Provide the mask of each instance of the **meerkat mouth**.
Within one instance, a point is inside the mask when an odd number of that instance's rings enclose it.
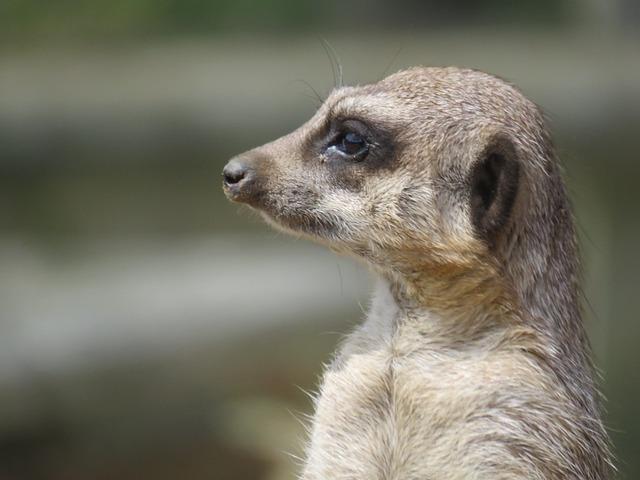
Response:
[[[288,215],[274,214],[269,209],[253,207],[259,212],[266,223],[286,233],[298,236],[302,235],[316,241],[327,242],[334,238],[340,229],[339,226],[333,223],[328,219],[313,215],[295,214]]]

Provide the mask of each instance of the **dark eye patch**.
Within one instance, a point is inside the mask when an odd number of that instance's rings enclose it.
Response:
[[[315,152],[323,162],[345,175],[355,167],[359,172],[363,169],[372,170],[394,168],[398,144],[397,139],[401,129],[399,125],[392,125],[377,119],[366,119],[336,115],[327,119],[326,123],[315,138]]]

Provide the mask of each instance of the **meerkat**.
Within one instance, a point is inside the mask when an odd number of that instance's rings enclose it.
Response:
[[[491,75],[461,68],[415,68],[398,72],[374,84],[335,89],[309,121],[289,135],[233,158],[223,170],[223,187],[227,197],[257,209],[275,227],[307,237],[365,261],[378,280],[366,320],[348,336],[325,371],[316,401],[302,478],[308,480],[607,479],[611,471],[607,435],[602,423],[580,306],[578,264],[573,215],[547,128],[539,109],[515,87]]]

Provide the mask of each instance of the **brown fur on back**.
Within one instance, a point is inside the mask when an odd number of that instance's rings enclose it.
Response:
[[[347,337],[325,373],[317,402],[303,479],[606,479],[609,473],[607,437],[601,422],[579,302],[577,257],[573,216],[549,136],[539,110],[515,88],[492,76],[476,71],[454,68],[417,68],[399,72],[373,85],[341,88],[333,92],[310,121],[289,135],[233,159],[224,170],[226,195],[260,210],[276,227],[305,236],[366,261],[379,281],[366,321]]]

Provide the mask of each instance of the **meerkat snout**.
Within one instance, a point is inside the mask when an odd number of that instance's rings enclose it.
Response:
[[[246,156],[239,156],[232,159],[225,167],[223,171],[223,185],[227,196],[232,199],[238,201],[247,201],[251,195],[252,185],[254,182],[254,173],[251,160]]]
[[[241,181],[245,180],[250,169],[241,159],[232,159],[223,170],[224,185],[233,197],[234,192],[229,189],[233,188],[239,189]]]
[[[252,152],[247,152],[231,159],[223,170],[223,188],[227,197],[235,201],[245,203],[255,208],[261,208],[261,200],[269,188],[265,172],[265,166],[269,170],[270,161],[262,156]]]
[[[302,235],[366,261],[378,282],[365,322],[346,338],[324,376],[317,398],[303,480],[511,479],[602,480],[609,478],[608,436],[602,425],[580,305],[574,222],[567,193],[544,120],[538,108],[513,86],[491,75],[461,68],[415,68],[394,74],[372,85],[340,88],[331,93],[312,118],[294,132],[232,159],[223,170],[223,189],[229,198],[258,209],[273,226]]]

